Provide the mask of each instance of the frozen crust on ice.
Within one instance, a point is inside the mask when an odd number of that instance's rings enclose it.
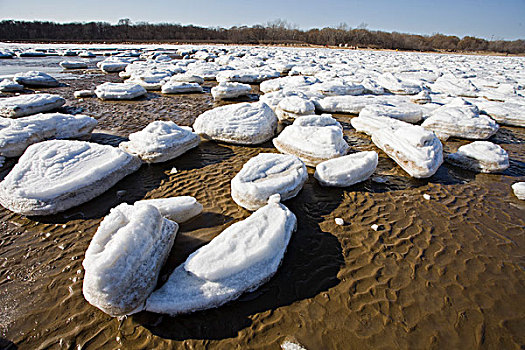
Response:
[[[219,107],[213,109],[205,112],[198,116],[193,125],[195,132],[206,138],[229,143],[245,145],[262,143],[272,138],[275,134],[277,127],[278,120],[275,114],[268,105],[262,102],[254,103],[241,103]]]
[[[96,87],[95,92],[97,97],[103,100],[130,100],[145,95],[147,92],[145,88],[138,84],[132,83],[114,83],[106,82]]]
[[[373,133],[372,140],[377,147],[381,149],[412,177],[419,178],[427,178],[434,175],[443,161],[443,156],[442,145],[439,139],[431,132],[419,126],[412,125],[395,129],[385,128],[380,129]]]
[[[8,157],[16,157],[21,155],[29,145],[49,139],[89,139],[93,130],[97,124],[96,119],[85,115],[70,115],[58,113],[49,113],[47,114],[41,114],[15,119],[0,118],[0,155]]]
[[[177,157],[200,144],[200,136],[185,128],[180,127],[171,121],[154,121],[147,126],[142,130],[129,135],[129,142],[124,142],[119,145],[119,148],[126,152],[139,157],[145,162],[150,163],[154,163],[163,162]]]
[[[11,118],[18,118],[38,113],[50,111],[60,107],[66,103],[65,99],[57,95],[44,93],[42,94],[23,95],[5,98],[0,99],[0,117]]]
[[[485,173],[494,173],[503,171],[509,167],[509,160],[507,152],[502,148],[500,146],[488,141],[476,141],[469,144],[459,147],[457,153],[448,154],[445,160],[454,165],[473,171]]]
[[[83,294],[88,302],[111,316],[122,316],[140,310],[147,298],[155,288],[160,270],[166,260],[173,245],[178,228],[178,224],[162,217],[159,211],[152,205],[133,205],[121,204],[111,210],[101,223],[94,236],[86,252],[83,264],[85,271],[83,286]]]
[[[292,125],[286,127],[273,142],[274,146],[282,153],[294,155],[301,159],[307,166],[315,166],[323,161],[345,155],[349,147],[343,137],[342,127],[335,119],[328,115],[313,115],[311,116],[303,116],[296,118]]]
[[[174,315],[217,307],[237,298],[245,292],[253,291],[270,279],[275,273],[280,265],[283,258],[292,233],[296,228],[296,216],[278,201],[276,194],[267,206],[262,207],[245,220],[233,224],[210,242],[190,255],[186,261],[174,270],[168,281],[148,298],[145,309],[152,312],[163,313]]]
[[[80,141],[53,140],[42,142],[29,146],[16,165],[0,184],[0,203],[6,208],[17,213],[25,215],[48,215],[60,212],[88,201],[106,191],[124,177],[139,169],[141,163],[139,159],[113,147]]]
[[[372,151],[364,151],[325,161],[317,165],[314,177],[319,181],[321,185],[325,186],[346,187],[364,181],[370,177],[376,169],[378,162],[378,156],[376,152]]]
[[[177,197],[173,197],[143,200],[135,202],[135,205],[151,205],[157,208],[160,212],[162,216],[178,223],[184,222],[202,213],[203,207],[194,197],[188,196],[179,196]]]
[[[282,200],[286,200],[295,197],[302,188],[308,177],[307,171],[303,162],[297,157],[290,155],[267,153],[261,153],[248,161],[237,175],[231,180],[231,195],[235,202],[242,207],[252,211],[258,209],[266,204],[270,196],[278,192]]]

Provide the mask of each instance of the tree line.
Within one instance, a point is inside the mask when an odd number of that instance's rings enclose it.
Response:
[[[127,19],[122,19],[115,25],[104,22],[74,23],[58,23],[42,21],[24,21],[6,20],[0,21],[0,41],[84,42],[177,42],[249,44],[278,44],[343,46],[361,48],[394,49],[424,51],[486,51],[513,54],[525,54],[525,40],[506,41],[502,40],[487,40],[470,36],[461,37],[437,34],[431,36],[369,30],[364,23],[357,28],[349,28],[345,23],[333,28],[329,27],[318,29],[301,30],[283,20],[277,20],[260,25],[225,28],[208,28],[191,25],[184,25],[167,23],[153,24],[144,22],[132,23]]]

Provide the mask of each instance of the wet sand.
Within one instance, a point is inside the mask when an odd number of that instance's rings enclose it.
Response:
[[[270,142],[257,147],[243,147],[207,141],[177,159],[160,164],[146,165],[94,200],[57,215],[46,217],[25,217],[0,209],[0,347],[27,349],[64,348],[101,349],[141,349],[150,348],[277,349],[285,339],[295,339],[309,349],[434,349],[457,348],[519,349],[525,347],[525,203],[514,197],[510,188],[511,183],[525,180],[525,129],[502,127],[491,140],[506,149],[510,157],[510,168],[502,174],[477,174],[444,164],[435,176],[426,180],[412,179],[372,144],[369,137],[350,128],[351,115],[334,115],[342,124],[352,151],[375,150],[380,154],[378,168],[371,179],[345,189],[322,188],[313,177],[313,169],[309,169],[309,179],[297,197],[285,202],[298,218],[298,229],[293,235],[282,265],[276,275],[259,289],[219,308],[176,317],[143,312],[123,319],[111,318],[86,302],[82,295],[84,253],[102,218],[118,203],[177,195],[191,195],[204,205],[204,213],[181,225],[173,250],[161,274],[159,286],[166,280],[170,272],[192,252],[209,241],[230,225],[249,216],[249,212],[237,206],[230,197],[230,181],[247,160],[261,152],[277,152]],[[40,90],[60,94],[68,100],[67,108],[83,108],[83,112],[98,119],[100,124],[91,141],[116,145],[154,120],[172,120],[181,125],[191,125],[199,114],[216,106],[209,93],[168,96],[153,92],[140,100],[128,102],[104,102],[91,98],[80,101],[73,98],[73,91],[93,87],[105,81],[122,81],[115,75],[103,75],[93,71],[86,73],[83,80],[67,80],[69,86]],[[466,141],[452,140],[444,143],[445,151],[454,151]],[[8,160],[0,173],[2,179],[14,165],[16,160]],[[338,217],[345,219],[345,226],[337,226],[333,220]],[[370,229],[372,224],[380,225],[377,231]],[[179,171],[170,175],[173,166]]]

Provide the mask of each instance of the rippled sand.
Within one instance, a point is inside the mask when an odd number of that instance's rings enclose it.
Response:
[[[286,339],[294,339],[309,349],[379,349],[462,348],[517,349],[525,347],[525,203],[514,197],[510,188],[511,183],[525,180],[525,129],[502,127],[491,140],[509,151],[511,166],[505,173],[498,175],[475,174],[445,164],[430,180],[413,180],[372,144],[368,136],[356,133],[348,124],[352,116],[334,115],[343,125],[352,151],[375,150],[380,153],[379,166],[372,179],[346,189],[323,189],[311,176],[298,196],[285,203],[298,217],[298,230],[293,236],[281,268],[266,285],[220,308],[177,317],[172,317],[145,312],[119,320],[108,316],[86,302],[82,296],[83,256],[99,223],[112,207],[123,201],[131,203],[139,199],[181,195],[193,195],[205,206],[203,214],[182,225],[169,259],[161,274],[159,285],[165,281],[171,271],[193,251],[209,241],[231,224],[247,217],[250,213],[238,207],[230,197],[230,181],[247,160],[261,152],[277,152],[269,142],[259,147],[244,147],[208,142],[172,161],[144,166],[96,199],[56,216],[26,218],[0,208],[0,347],[31,349],[49,348],[122,349],[166,348],[275,349]],[[104,81],[121,81],[114,75],[91,74],[84,80],[67,81],[71,86],[49,90],[65,97],[70,108],[81,107],[101,123],[92,141],[115,145],[153,120],[170,120],[190,126],[197,115],[215,106],[210,94],[171,96],[149,93],[146,99],[130,102],[102,102],[96,99],[74,100],[73,90],[91,88]],[[453,140],[445,144],[445,151],[455,151],[465,141]],[[0,171],[2,179],[15,163],[11,159]],[[345,226],[337,226],[333,220],[338,217],[345,219]],[[370,228],[374,224],[380,225],[377,231]],[[173,166],[179,171],[170,175]]]

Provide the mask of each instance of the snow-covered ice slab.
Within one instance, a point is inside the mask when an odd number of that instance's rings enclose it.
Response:
[[[273,144],[280,152],[297,156],[308,166],[315,166],[323,161],[345,155],[349,147],[344,139],[341,125],[333,118],[329,115],[314,115],[310,116],[303,116],[296,118],[292,125],[288,126],[282,131],[278,137],[273,140]]]
[[[191,128],[180,127],[171,121],[154,121],[147,126],[142,130],[129,135],[129,142],[120,143],[119,146],[123,151],[139,157],[145,162],[150,163],[154,163],[163,162],[175,158],[200,144],[200,137],[191,131]]]
[[[261,70],[257,69],[242,69],[238,70],[226,70],[222,71],[217,74],[216,79],[219,82],[235,82],[251,84],[260,83],[266,80],[274,78],[278,78],[280,76],[280,72],[274,70],[268,69]]]
[[[478,108],[472,105],[461,105],[455,101],[437,109],[431,113],[430,117],[425,120],[422,124],[424,128],[435,132],[439,138],[445,140],[451,137],[456,137],[470,139],[477,139],[482,140],[490,138],[498,131],[499,127],[497,123],[489,117],[484,115],[480,115]]]
[[[476,141],[469,144],[459,147],[456,153],[446,155],[445,160],[453,165],[477,172],[488,173],[495,173],[503,171],[509,167],[509,158],[507,152],[502,148],[500,146],[488,141]]]
[[[218,107],[205,112],[198,116],[193,125],[195,132],[206,138],[229,143],[246,145],[253,144],[259,144],[269,140],[274,136],[277,128],[278,119],[275,114],[268,105],[262,102],[254,103],[240,103]]]
[[[265,81],[260,84],[260,89],[263,93],[267,93],[284,89],[284,88],[288,88],[292,89],[300,87],[308,86],[320,81],[316,78],[312,77],[300,76],[289,76],[287,77],[282,77]]]
[[[86,62],[80,61],[63,61],[59,63],[60,66],[65,69],[86,69],[88,66]]]
[[[43,72],[35,71],[30,71],[28,72],[15,74],[13,79],[16,83],[21,84],[25,86],[36,87],[56,87],[61,84],[54,78],[47,74]]]
[[[13,81],[14,80],[8,79],[3,79],[0,83],[0,92],[19,92],[24,90],[24,86]]]
[[[274,195],[266,206],[262,207],[245,220],[233,224],[210,242],[190,255],[186,261],[175,269],[166,283],[158,290],[152,293],[146,302],[145,311],[174,315],[218,307],[229,301],[236,299],[242,294],[256,289],[270,279],[275,273],[280,265],[291,237],[292,232],[296,229],[296,216],[278,201],[279,195]]]
[[[368,105],[382,103],[388,103],[387,99],[381,96],[372,96],[368,95],[360,96],[345,95],[343,96],[331,96],[321,99],[315,100],[316,109],[324,113],[336,113],[359,114],[363,108],[364,108]]]
[[[322,95],[329,96],[356,95],[360,95],[364,92],[364,88],[361,84],[357,84],[334,82],[326,81],[328,82],[319,83],[311,85],[310,88],[312,90],[321,93]]]
[[[52,140],[42,142],[29,146],[16,165],[0,184],[0,203],[6,208],[14,212],[25,215],[48,215],[60,212],[88,201],[106,191],[124,177],[139,169],[141,160],[113,147],[80,141]]]
[[[174,82],[170,81],[162,86],[162,90],[161,88],[162,93],[167,94],[190,93],[201,93],[203,92],[203,88],[197,83],[181,82]]]
[[[462,79],[458,78],[451,74],[445,74],[437,79],[430,87],[432,91],[447,94],[454,96],[463,97],[477,97],[479,93],[479,89],[468,79]]]
[[[194,197],[188,196],[176,196],[178,197],[173,197],[143,200],[135,202],[135,205],[143,205],[145,204],[154,206],[160,211],[161,215],[169,219],[178,223],[182,223],[202,213],[203,207]]]
[[[419,178],[427,178],[434,175],[443,161],[443,154],[442,145],[439,139],[431,132],[419,126],[412,125],[395,129],[386,128],[382,128],[373,133],[372,140],[377,147],[381,149],[412,177]]]
[[[57,95],[49,94],[39,94],[23,95],[5,98],[0,99],[0,117],[13,118],[18,118],[42,112],[50,111],[60,107],[66,103],[65,99]]]
[[[317,165],[314,177],[319,181],[321,185],[325,186],[346,187],[364,181],[370,177],[376,169],[378,162],[378,156],[376,152],[372,151],[364,151],[325,161]]]
[[[428,91],[424,90],[421,91],[421,92],[416,95],[410,97],[410,99],[413,103],[422,104],[426,104],[432,102],[431,96],[430,95]]]
[[[97,124],[97,120],[91,117],[84,115],[70,115],[58,113],[50,113],[46,114],[41,114],[15,119],[0,118],[0,155],[7,157],[16,157],[21,155],[29,145],[49,139],[89,139],[93,130]]]
[[[408,95],[413,95],[418,94],[421,90],[421,86],[405,81],[403,81],[396,77],[391,73],[385,73],[377,77],[377,82],[383,87],[389,91],[395,94]]]
[[[85,271],[83,283],[83,295],[89,303],[112,316],[123,316],[143,307],[146,300],[156,286],[159,273],[171,250],[178,230],[178,224],[162,217],[158,209],[150,205],[135,205],[121,204],[111,210],[101,223],[94,236],[86,252],[83,264]]]
[[[211,93],[214,99],[222,99],[235,98],[247,95],[253,91],[250,85],[241,83],[231,82],[221,82],[216,86],[211,89]]]
[[[368,117],[369,116],[381,116],[388,117],[399,120],[409,123],[417,123],[422,120],[423,116],[423,111],[421,107],[412,103],[402,103],[394,105],[388,104],[374,104],[368,105],[363,108],[359,114],[360,118],[362,116]]]
[[[280,194],[282,201],[295,197],[302,188],[308,177],[307,171],[303,162],[296,156],[270,153],[262,153],[254,157],[244,164],[242,170],[231,180],[231,194],[234,201],[242,207],[252,211],[258,209],[266,204],[270,196],[276,193]]]
[[[204,83],[204,79],[200,76],[186,73],[180,73],[182,74],[177,74],[172,76],[169,81],[172,82],[180,82],[193,83],[202,84]]]
[[[314,114],[315,110],[315,105],[310,101],[306,99],[302,98],[298,96],[290,96],[282,99],[275,110],[276,115],[280,121],[287,120],[292,121],[298,117],[304,115],[310,115]]]
[[[114,83],[106,82],[96,87],[95,93],[99,99],[106,100],[129,100],[137,98],[146,94],[147,92],[145,88],[137,84],[133,83]]]
[[[350,122],[352,126],[356,131],[365,133],[370,136],[371,136],[378,130],[386,127],[392,129],[403,127],[411,125],[410,124],[397,119],[392,118],[384,116],[372,115],[365,116],[360,114],[359,117],[352,118]]]
[[[525,182],[519,182],[515,183],[511,186],[515,196],[519,199],[521,200],[525,200]]]
[[[525,127],[525,104],[521,104],[509,102],[504,103],[500,102],[487,101],[487,102],[476,103],[480,110],[487,114],[495,120],[500,124],[505,125],[521,127]]]

